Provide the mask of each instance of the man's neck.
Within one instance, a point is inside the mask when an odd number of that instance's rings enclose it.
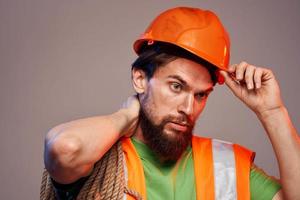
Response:
[[[133,137],[139,141],[145,144],[146,144],[145,140],[143,136],[142,130],[140,124],[139,124],[135,132],[132,137]]]

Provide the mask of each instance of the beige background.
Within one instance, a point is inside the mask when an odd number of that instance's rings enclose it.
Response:
[[[283,98],[296,127],[299,131],[300,108],[297,104],[300,98],[298,80],[300,69],[299,40],[300,0],[270,1],[253,0],[243,1],[238,0],[180,1],[79,1],[52,0],[46,1],[0,0],[0,129],[1,133],[0,148],[1,163],[0,174],[1,185],[0,189],[1,199],[38,199],[43,162],[43,139],[48,130],[57,124],[79,118],[110,113],[116,110],[119,106],[132,92],[130,81],[130,64],[136,56],[131,47],[132,43],[145,28],[153,17],[163,10],[179,5],[194,6],[211,9],[218,13],[231,35],[232,47],[232,64],[245,60],[253,64],[272,68],[281,84]],[[272,175],[278,176],[277,164],[270,144],[261,126],[253,113],[251,112],[231,94],[227,88],[218,86],[211,96],[207,106],[196,128],[196,132],[203,135],[240,143],[257,152],[256,163]]]

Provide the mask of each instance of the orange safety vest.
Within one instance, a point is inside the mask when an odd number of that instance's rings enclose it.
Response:
[[[194,163],[194,172],[196,180],[196,200],[212,200],[227,199],[250,200],[250,185],[249,181],[250,173],[250,169],[255,153],[239,145],[213,139],[193,136],[192,141],[192,147]],[[126,164],[124,166],[126,184],[127,182],[127,187],[136,191],[146,200],[146,189],[145,180],[142,162],[141,162],[134,146],[129,138],[122,138],[122,147],[124,152]],[[130,200],[134,200],[134,198],[126,194],[126,199]]]

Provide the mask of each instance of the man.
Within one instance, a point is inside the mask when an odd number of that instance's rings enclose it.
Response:
[[[123,108],[110,115],[82,119],[62,124],[49,131],[45,143],[45,166],[51,177],[49,189],[55,191],[56,198],[63,199],[101,199],[130,199],[134,197],[138,199],[274,199],[300,199],[298,188],[300,181],[300,141],[281,99],[278,84],[273,74],[270,70],[254,66],[244,62],[229,66],[229,38],[224,28],[214,13],[199,9],[182,7],[167,10],[156,18],[141,37],[134,43],[134,48],[139,56],[132,66],[132,81],[136,94],[128,99]],[[252,163],[254,155],[251,151],[238,145],[226,142],[193,136],[192,132],[195,123],[205,106],[207,99],[215,84],[225,82],[236,96],[257,115],[265,129],[273,146],[278,161],[280,174],[280,183],[267,176]],[[46,187],[42,187],[42,200],[46,195]],[[116,151],[112,148],[120,141]],[[112,168],[116,168],[115,174],[110,172]],[[120,165],[109,164],[111,160]]]

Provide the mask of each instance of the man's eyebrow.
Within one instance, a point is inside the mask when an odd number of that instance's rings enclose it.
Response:
[[[171,78],[176,79],[182,83],[180,84],[183,84],[185,86],[189,87],[189,86],[186,81],[181,78],[180,76],[176,75],[169,75],[168,78]],[[202,92],[206,93],[209,93],[213,91],[214,90],[213,87],[214,86],[207,88],[209,89],[199,91],[198,93],[204,93]]]
[[[182,83],[182,84],[186,86],[187,84],[188,83],[179,76],[177,75],[169,75],[168,78],[171,78],[176,79]]]
[[[206,93],[209,93],[213,91],[214,90],[213,87],[211,87],[203,91]]]

